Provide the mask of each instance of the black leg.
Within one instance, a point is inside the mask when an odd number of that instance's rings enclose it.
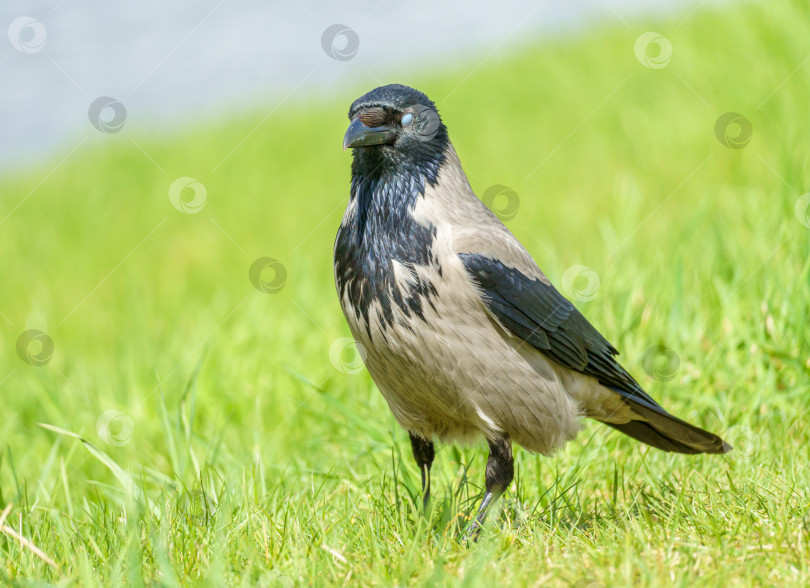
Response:
[[[417,436],[409,432],[413,455],[416,462],[420,469],[422,478],[423,505],[423,509],[427,510],[430,493],[430,470],[435,456],[434,443]]]
[[[507,435],[493,440],[488,440],[490,451],[486,469],[486,490],[484,498],[475,519],[466,533],[466,538],[469,539],[476,536],[485,520],[488,509],[500,496],[507,488],[512,481],[514,476],[513,460],[511,443]]]

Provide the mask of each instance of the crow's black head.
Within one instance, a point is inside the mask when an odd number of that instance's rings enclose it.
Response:
[[[448,135],[434,104],[426,95],[412,88],[397,83],[374,89],[353,102],[349,111],[350,125],[345,135],[343,145],[354,150],[355,163],[353,169],[360,173],[421,172],[428,176],[435,172],[442,159],[448,143]]]

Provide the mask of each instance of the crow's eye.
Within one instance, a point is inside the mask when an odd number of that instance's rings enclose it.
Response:
[[[411,113],[407,113],[402,116],[401,121],[401,125],[405,126],[411,123],[413,119],[413,114]]]

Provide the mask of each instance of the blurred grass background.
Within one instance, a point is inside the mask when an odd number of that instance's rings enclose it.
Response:
[[[334,292],[331,263],[332,244],[348,193],[350,155],[339,151],[350,101],[375,86],[349,88],[340,96],[290,100],[273,114],[254,112],[207,124],[182,135],[94,135],[65,157],[0,179],[4,285],[0,290],[0,377],[4,418],[0,422],[0,508],[13,502],[6,524],[40,548],[55,564],[51,566],[7,533],[0,538],[4,582],[38,578],[67,585],[200,583],[214,585],[375,584],[488,585],[495,584],[799,585],[808,583],[808,344],[810,231],[794,208],[808,188],[807,98],[810,39],[796,26],[810,16],[806,2],[753,3],[585,33],[456,70],[393,80],[420,88],[436,101],[477,194],[498,183],[519,194],[519,213],[507,223],[558,287],[565,269],[580,264],[593,268],[601,279],[597,297],[579,307],[622,352],[624,365],[671,411],[721,434],[739,450],[727,456],[677,456],[652,450],[593,422],[553,460],[517,451],[517,481],[494,528],[472,548],[455,543],[456,528],[476,505],[487,454],[483,449],[441,446],[434,469],[435,509],[427,522],[419,517],[419,479],[406,439],[366,372],[344,373],[329,360],[348,333]],[[168,202],[169,185],[180,176],[193,176],[206,187],[207,201],[199,214],[182,214]],[[753,124],[753,138],[744,149],[728,149],[714,135],[715,120],[729,110],[743,114]],[[649,29],[672,42],[673,60],[663,69],[647,69],[635,58],[634,42]],[[15,347],[21,332],[40,328],[54,340],[55,354],[45,367],[24,364]],[[288,275],[280,293],[262,294],[250,283],[248,269],[261,256],[278,259]],[[662,382],[645,373],[642,358],[651,345],[665,345],[679,360],[676,378]],[[38,422],[81,435],[83,442]]]

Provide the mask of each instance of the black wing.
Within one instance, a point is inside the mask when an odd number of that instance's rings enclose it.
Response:
[[[654,409],[661,408],[622,367],[615,359],[618,352],[587,320],[573,305],[552,286],[538,279],[533,279],[499,261],[478,254],[464,253],[459,255],[473,281],[483,293],[486,306],[509,331],[564,366],[596,378],[601,384]]]
[[[720,438],[671,415],[646,393],[641,387],[622,367],[614,357],[619,353],[587,320],[576,308],[551,285],[527,275],[494,259],[475,253],[461,253],[459,256],[473,281],[482,293],[484,302],[490,311],[510,332],[562,365],[593,377],[601,384],[623,397],[643,420],[623,424],[605,423],[637,439],[664,450],[691,453],[707,452],[722,453],[731,449]]]

